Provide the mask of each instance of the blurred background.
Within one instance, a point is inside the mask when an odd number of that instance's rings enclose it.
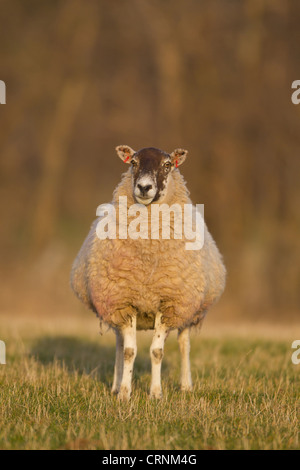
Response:
[[[193,202],[205,204],[205,220],[223,255],[228,271],[227,287],[224,296],[211,314],[218,318],[291,322],[300,317],[300,107],[291,103],[292,82],[300,78],[300,4],[298,0],[115,0],[111,2],[100,0],[78,1],[0,0],[0,79],[6,83],[6,105],[0,105],[0,199],[1,221],[0,248],[0,312],[15,314],[64,315],[85,311],[69,289],[70,266],[95,216],[97,205],[111,200],[112,192],[125,168],[115,153],[115,145],[126,144],[135,149],[152,146],[171,152],[176,146],[189,149],[189,157],[181,169],[190,190]]]

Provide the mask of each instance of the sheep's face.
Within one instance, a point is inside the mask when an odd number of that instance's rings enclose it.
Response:
[[[187,151],[182,149],[177,149],[170,154],[155,148],[145,148],[136,152],[128,146],[123,145],[116,148],[119,157],[126,163],[131,165],[133,191],[133,195],[136,201],[141,204],[148,205],[154,202],[162,202],[167,193],[169,180],[172,172],[186,159]]]

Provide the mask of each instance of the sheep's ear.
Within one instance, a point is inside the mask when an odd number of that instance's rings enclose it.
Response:
[[[121,159],[123,161],[128,164],[129,164],[132,157],[135,153],[135,151],[130,147],[126,145],[119,145],[121,146],[117,146],[116,149],[118,155]]]
[[[185,160],[189,151],[182,149],[175,149],[170,155],[173,164],[175,164],[176,168],[182,164]]]

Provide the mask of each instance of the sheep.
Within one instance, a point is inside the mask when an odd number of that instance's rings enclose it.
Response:
[[[165,341],[171,330],[178,330],[178,339],[181,358],[181,389],[189,392],[192,388],[192,382],[189,357],[190,349],[190,329],[201,325],[209,307],[217,301],[224,290],[226,271],[218,249],[204,222],[204,243],[201,249],[186,250],[186,237],[163,239],[160,231],[159,236],[139,238],[121,237],[117,232],[115,237],[99,238],[96,227],[103,218],[99,217],[94,222],[74,262],[71,273],[71,286],[78,298],[100,317],[100,323],[107,325],[116,333],[116,352],[112,393],[117,394],[121,400],[129,400],[131,393],[133,367],[137,352],[136,339],[136,330],[154,330],[150,351],[152,373],[151,378],[150,397],[162,398],[161,369]],[[188,190],[178,167],[185,161],[188,152],[183,149],[176,149],[170,154],[155,148],[144,148],[136,152],[130,146],[123,145],[116,147],[117,154],[129,168],[123,175],[121,181],[113,192],[112,207],[120,208],[120,200],[126,196],[127,211],[136,204],[148,213],[158,204],[167,204],[169,208],[174,204],[182,208],[191,203]],[[174,215],[168,222],[174,233]],[[121,227],[119,214],[115,220],[117,226]]]

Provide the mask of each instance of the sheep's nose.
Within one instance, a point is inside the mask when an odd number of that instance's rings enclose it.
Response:
[[[152,185],[147,185],[143,186],[140,184],[137,185],[139,190],[140,190],[140,192],[143,196],[148,193],[149,190],[152,189]]]

